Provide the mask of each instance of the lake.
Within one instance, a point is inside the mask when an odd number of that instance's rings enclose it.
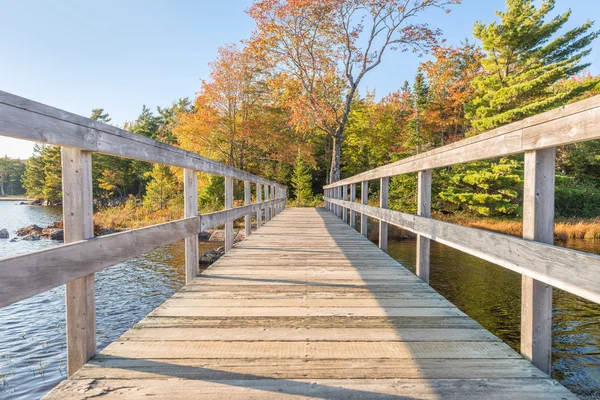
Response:
[[[66,377],[64,286],[9,306],[0,310],[0,399],[30,398],[40,398]],[[106,346],[172,295],[185,281],[183,242],[179,242],[115,266],[96,274],[97,336],[99,350]],[[518,351],[520,322],[520,275],[463,253],[432,242],[431,251],[431,285],[459,308],[502,339]],[[600,306],[555,289],[554,294],[553,377],[579,395],[594,398],[600,391]],[[34,223],[43,226],[61,219],[61,208],[20,206],[11,201],[0,201],[0,229],[6,228],[13,238],[15,229]],[[414,272],[416,252],[415,240],[390,240],[388,253]],[[0,240],[0,257],[23,253],[59,244],[49,240],[11,243],[7,240]],[[568,243],[568,247],[599,254],[600,243],[578,241]],[[203,243],[201,251],[219,247],[221,243]]]
[[[47,292],[0,309],[0,399],[39,399],[66,377],[65,289],[61,286]],[[185,283],[184,254],[183,241],[158,249],[148,254],[114,266],[96,274],[95,284],[96,290],[97,341],[99,349],[105,347],[162,303]],[[13,238],[18,228],[32,224],[45,226],[62,218],[61,207],[17,206],[14,201],[0,201],[0,229],[6,228]],[[0,258],[23,253],[61,244],[58,242],[43,239],[35,242],[21,241],[12,243],[8,240],[0,239]],[[201,252],[218,247],[223,243],[201,243]]]

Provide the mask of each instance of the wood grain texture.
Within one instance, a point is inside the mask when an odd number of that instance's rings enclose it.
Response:
[[[525,153],[524,174],[523,213],[523,238],[553,245],[554,235],[555,165],[556,147],[544,149]],[[544,372],[550,375],[551,369],[552,339],[552,286],[528,276],[522,276],[521,312],[521,354]]]
[[[5,306],[51,289],[73,280],[105,269],[120,262],[145,254],[157,248],[183,239],[189,236],[200,232],[200,216],[151,226],[76,242],[12,257],[0,259],[0,308]]]
[[[263,206],[261,205],[262,201],[262,188],[261,184],[256,183],[256,202],[257,207],[255,208],[257,224],[257,229],[260,229],[263,223]]]
[[[244,181],[244,205],[246,206],[251,205],[251,183],[248,181]],[[252,211],[250,211],[244,216],[245,222],[245,236],[246,238],[250,236],[251,232],[252,222]]]
[[[367,237],[368,231],[368,223],[366,214],[360,212],[360,233],[365,237]],[[369,185],[368,181],[362,181],[361,184],[361,204],[366,205],[368,204],[368,189]],[[354,207],[350,208],[354,210]]]
[[[337,399],[424,398],[573,399],[569,392],[459,310],[417,277],[332,213],[325,210],[288,208],[229,252],[88,363],[84,368],[49,394],[48,399],[97,397],[134,398],[152,396],[163,398],[330,398]]]
[[[384,177],[380,179],[380,208],[384,209],[388,209],[389,183],[389,177]],[[379,223],[379,248],[383,251],[387,251],[388,243],[388,226],[387,222],[380,220]]]
[[[431,213],[431,200],[432,178],[432,169],[418,172],[418,183],[417,190],[418,192],[417,215],[427,218],[429,218]],[[416,274],[425,282],[429,283],[430,271],[430,239],[421,235],[417,235],[417,239],[416,270]]]
[[[184,218],[197,217],[198,215],[198,194],[197,171],[188,169],[184,169]],[[186,274],[186,283],[190,283],[197,275],[199,266],[198,241],[198,234],[195,233],[185,238],[185,252]]]
[[[225,181],[225,195],[224,199],[225,203],[225,211],[230,210],[234,208],[233,203],[233,179],[226,176]],[[233,236],[233,219],[228,217],[225,221],[225,245],[224,245],[226,254],[232,249],[234,237]]]
[[[487,231],[466,227],[400,212],[356,203],[345,202],[346,206],[356,211],[374,218],[382,219],[391,224],[509,269],[560,289],[600,304],[600,256]],[[328,200],[335,204],[342,201],[332,198]]]
[[[61,151],[64,235],[64,243],[70,243],[94,238],[93,219],[92,159],[90,153],[75,149],[63,147]],[[69,377],[82,367],[96,352],[96,331],[94,273],[67,282],[65,294],[66,306],[67,365],[67,372]]]
[[[352,202],[356,202],[356,184],[354,183],[350,185],[350,201]],[[351,227],[355,228],[356,224],[356,213],[354,210],[350,210],[350,218],[349,223]]]
[[[275,185],[281,187],[285,186],[184,150],[125,130],[8,93],[0,90],[0,135],[79,149],[185,168],[257,183]]]

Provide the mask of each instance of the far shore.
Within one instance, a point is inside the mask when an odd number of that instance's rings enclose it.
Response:
[[[3,196],[5,197],[0,197],[0,201],[32,201],[33,199],[22,196]]]

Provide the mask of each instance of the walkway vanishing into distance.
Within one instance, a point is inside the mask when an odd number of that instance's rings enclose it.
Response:
[[[103,350],[72,376],[47,395],[46,399],[117,398],[165,398],[252,399],[310,398],[331,399],[412,398],[559,399],[576,397],[466,315],[363,236],[330,212],[323,209],[285,209],[219,260],[130,330]]]

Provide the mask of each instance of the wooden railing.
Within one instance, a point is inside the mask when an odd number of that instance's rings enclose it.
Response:
[[[356,212],[360,214],[362,235],[367,235],[367,216],[379,220],[379,246],[386,251],[389,223],[417,234],[416,274],[429,283],[429,264],[430,240],[436,241],[522,274],[521,329],[521,353],[546,373],[550,373],[552,336],[552,286],[600,304],[600,256],[553,246],[554,216],[555,164],[556,146],[600,138],[600,95],[504,126],[458,142],[350,177],[324,187],[326,207],[346,221],[348,212],[350,223],[354,228]],[[523,239],[430,219],[432,169],[468,162],[510,155],[524,153],[525,161],[523,211]],[[418,172],[418,205],[417,216],[388,209],[388,192],[389,178],[395,175]],[[368,180],[380,179],[380,207],[368,206]],[[361,203],[356,203],[356,186],[360,183]]]
[[[121,129],[0,91],[0,135],[62,146],[62,183],[64,230],[64,245],[17,256],[0,259],[0,308],[62,285],[66,283],[67,345],[67,365],[69,377],[86,363],[96,352],[94,273],[111,266],[180,240],[185,239],[186,284],[198,275],[198,235],[201,231],[225,224],[225,248],[228,252],[233,246],[233,221],[245,216],[245,235],[251,234],[251,216],[256,215],[257,227],[261,228],[263,209],[266,223],[285,207],[287,187],[282,185],[183,150]],[[92,166],[91,152],[96,152],[184,168],[184,219],[95,238],[93,229]],[[198,215],[198,193],[197,172],[204,172],[225,177],[225,210],[209,214]],[[233,179],[244,181],[244,207],[233,208]],[[256,203],[251,204],[251,183],[256,184]]]

